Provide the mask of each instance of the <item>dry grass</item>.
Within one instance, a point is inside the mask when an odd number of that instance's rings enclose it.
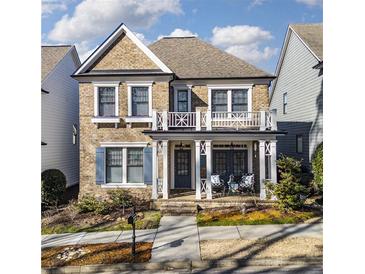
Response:
[[[229,212],[209,211],[197,214],[197,221],[199,226],[220,226],[243,225],[273,224],[285,224],[302,223],[309,219],[317,216],[318,214],[311,212],[302,212],[298,211],[286,212],[281,211],[275,208],[270,208],[266,209],[256,210],[244,214],[238,211],[234,212]]]
[[[97,244],[75,245],[74,248],[82,248],[87,253],[77,258],[66,261],[58,259],[57,256],[65,250],[68,246],[46,248],[42,250],[41,265],[44,267],[77,266],[95,264],[110,264],[134,262],[148,262],[151,257],[152,243],[136,243],[136,250],[137,254],[134,258],[131,254],[131,243],[119,243]]]
[[[322,257],[323,253],[323,239],[304,237],[297,238],[289,238],[273,242],[265,239],[253,240],[214,240],[202,241],[200,242],[201,248],[201,255],[203,260],[222,259],[232,259],[255,258],[287,258],[310,257]]]

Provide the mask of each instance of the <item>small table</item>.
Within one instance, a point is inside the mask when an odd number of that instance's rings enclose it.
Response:
[[[234,180],[234,176],[232,175],[230,175],[229,180],[227,183],[229,187],[229,192],[234,193],[238,192],[239,184],[239,183]]]

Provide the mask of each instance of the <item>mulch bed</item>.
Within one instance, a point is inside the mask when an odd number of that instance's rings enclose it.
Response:
[[[137,255],[133,258],[131,251],[131,243],[118,243],[96,244],[90,244],[69,246],[53,247],[47,248],[42,250],[41,263],[41,267],[52,267],[73,266],[77,266],[97,264],[105,264],[128,263],[134,262],[138,263],[143,262],[148,262],[151,257],[152,243],[138,242],[136,245],[136,251]],[[65,254],[69,254],[70,249],[76,255],[71,255],[65,260]]]

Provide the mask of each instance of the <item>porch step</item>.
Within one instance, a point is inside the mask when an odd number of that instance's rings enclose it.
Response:
[[[160,206],[160,210],[162,215],[184,215],[189,216],[196,215],[197,211],[197,207],[195,203],[196,202],[184,202],[172,201],[168,201],[166,202],[162,202]]]

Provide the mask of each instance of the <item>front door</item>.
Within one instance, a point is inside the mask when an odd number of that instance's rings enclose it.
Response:
[[[191,188],[191,151],[189,150],[175,150],[175,172],[174,170],[175,178],[175,188]]]
[[[247,150],[213,150],[213,174],[218,174],[226,183],[229,179],[229,177],[232,173],[236,177],[240,177],[244,173],[248,173],[248,165]]]

